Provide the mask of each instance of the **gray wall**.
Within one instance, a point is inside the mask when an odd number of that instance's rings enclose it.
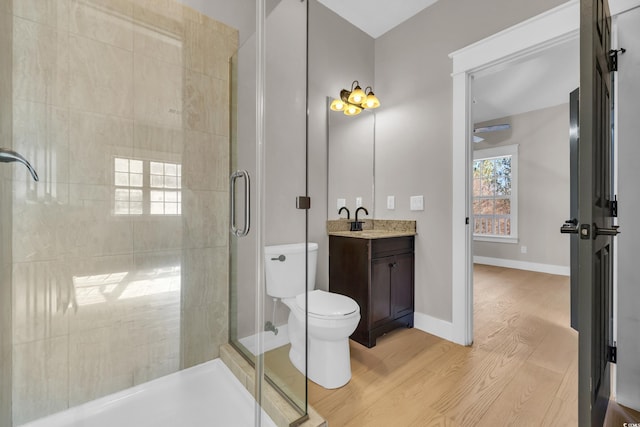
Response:
[[[619,162],[619,222],[621,233],[617,238],[618,248],[618,315],[617,340],[618,344],[617,379],[617,401],[623,405],[640,410],[640,345],[640,313],[638,306],[640,299],[640,276],[637,269],[638,255],[640,251],[640,232],[636,222],[640,209],[638,160],[640,156],[640,145],[637,140],[640,133],[640,123],[638,119],[638,99],[640,99],[640,83],[637,77],[640,72],[640,53],[637,48],[640,44],[640,9],[637,8],[618,16],[619,34],[619,46],[626,48],[626,53],[619,57],[619,71],[617,75],[619,85],[618,100],[618,107],[619,120],[618,124]]]
[[[567,267],[570,261],[569,240],[558,232],[560,226],[569,215],[569,147],[568,143],[569,125],[569,104],[556,106],[479,124],[483,126],[500,123],[510,123],[512,126],[510,130],[481,134],[486,140],[473,146],[477,150],[491,147],[515,144],[519,144],[518,165],[518,244],[474,241],[474,255],[479,256]],[[521,246],[527,246],[527,253],[521,253]]]
[[[178,0],[179,2],[189,6],[199,11],[239,30],[239,44],[242,45],[255,31],[255,9],[255,0],[236,0],[232,1],[218,0]]]
[[[187,5],[199,11],[239,30],[239,44],[242,45],[255,33],[256,13],[256,0],[178,0],[179,2]],[[266,0],[266,13],[268,14],[278,5],[281,0]]]
[[[326,231],[327,209],[327,129],[326,96],[336,97],[341,89],[346,88],[355,80],[374,86],[375,92],[383,104],[377,111],[384,110],[385,94],[379,93],[374,83],[374,39],[355,27],[315,0],[311,0],[309,18],[309,80],[308,84],[309,96],[309,192],[312,199],[312,208],[309,212],[309,240],[319,244],[317,279],[317,288],[328,289],[328,237]],[[354,202],[350,201],[350,210],[354,212],[352,206]],[[335,207],[335,200],[328,202]]]
[[[452,52],[565,2],[561,0],[524,1],[496,0],[449,0],[438,2],[376,40],[375,47],[375,71],[376,93],[385,104],[376,117],[376,217],[386,219],[413,219],[417,221],[416,258],[416,311],[447,321],[452,319],[451,229],[452,179],[451,174],[452,152],[452,63],[447,54]],[[409,211],[409,196],[421,194],[425,196],[425,211]],[[386,209],[386,195],[396,195],[396,208],[393,212]]]

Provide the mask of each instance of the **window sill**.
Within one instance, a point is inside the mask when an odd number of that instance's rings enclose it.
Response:
[[[507,237],[497,236],[488,236],[474,235],[473,237],[474,241],[484,242],[501,243],[518,244],[518,238],[511,236]]]

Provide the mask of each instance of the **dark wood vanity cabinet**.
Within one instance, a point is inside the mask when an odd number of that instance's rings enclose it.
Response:
[[[408,236],[371,239],[336,236],[331,235],[330,239],[329,258],[329,291],[346,295],[354,299],[360,306],[361,320],[351,338],[370,348],[374,346],[378,337],[398,327],[413,327],[414,317],[414,236]]]

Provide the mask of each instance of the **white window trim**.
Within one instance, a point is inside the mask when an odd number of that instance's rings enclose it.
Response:
[[[481,235],[473,234],[474,241],[478,241],[498,243],[509,243],[513,244],[518,243],[518,144],[512,144],[503,146],[474,150],[473,155],[473,160],[484,159],[488,159],[507,156],[511,155],[511,228],[512,234],[509,236],[487,235]],[[473,208],[471,214],[473,215]]]

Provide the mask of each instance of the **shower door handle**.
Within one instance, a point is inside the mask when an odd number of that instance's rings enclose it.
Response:
[[[245,170],[238,170],[230,175],[230,225],[231,233],[237,237],[243,237],[247,235],[250,229],[250,180],[249,173]],[[236,197],[235,193],[236,187],[236,182],[238,178],[243,178],[244,182],[244,223],[242,228],[238,228],[236,224]]]

